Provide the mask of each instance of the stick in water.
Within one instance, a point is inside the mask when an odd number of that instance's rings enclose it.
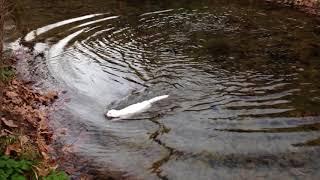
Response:
[[[153,103],[154,103],[161,100],[169,97],[169,95],[164,95],[156,97],[155,97],[149,100],[148,100],[138,103],[131,105],[123,109],[119,110],[112,109],[107,112],[106,115],[107,117],[116,118],[127,118],[135,114],[143,112],[151,107]]]

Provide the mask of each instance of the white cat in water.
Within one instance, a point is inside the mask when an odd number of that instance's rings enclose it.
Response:
[[[106,115],[107,117],[114,118],[127,118],[135,114],[143,112],[151,107],[153,103],[154,103],[161,100],[169,97],[169,95],[161,95],[163,96],[158,96],[153,98],[149,100],[148,100],[138,103],[131,105],[123,109],[119,110],[112,109],[107,112]]]

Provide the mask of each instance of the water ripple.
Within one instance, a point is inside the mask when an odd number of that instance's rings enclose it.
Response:
[[[289,57],[295,56],[289,53],[296,50],[290,44],[298,43],[293,38],[287,40],[287,36],[278,32],[286,30],[294,24],[304,27],[303,21],[291,21],[288,25],[263,15],[259,12],[253,12],[255,20],[248,20],[246,11],[240,8],[236,10],[215,9],[211,10],[205,8],[196,10],[180,9],[167,9],[129,17],[105,13],[88,15],[51,24],[32,31],[24,37],[25,41],[36,42],[34,62],[27,64],[34,79],[46,81],[53,79],[52,86],[60,86],[68,91],[67,95],[71,100],[67,102],[57,121],[64,124],[76,134],[79,129],[73,125],[84,126],[86,138],[77,144],[79,153],[94,157],[108,165],[112,164],[118,168],[141,177],[156,177],[174,176],[168,167],[175,169],[184,168],[188,170],[187,161],[196,161],[202,165],[209,164],[204,170],[208,175],[212,170],[209,165],[229,168],[229,164],[223,161],[207,162],[203,159],[215,159],[207,154],[221,153],[225,157],[230,157],[233,153],[242,154],[253,153],[260,154],[285,154],[295,148],[318,146],[318,133],[320,129],[319,98],[318,74],[316,70],[303,71],[295,66],[302,65]],[[103,114],[110,108],[120,108],[163,94],[170,94],[170,98],[154,105],[150,110],[127,121],[114,122],[106,120]],[[306,30],[295,30],[308,35],[313,31]],[[315,68],[318,64],[311,64],[308,68]],[[35,56],[44,53],[44,59]],[[201,171],[191,170],[196,175]],[[47,73],[36,73],[41,69]],[[47,43],[41,42],[45,38]],[[283,41],[290,42],[284,45]]]

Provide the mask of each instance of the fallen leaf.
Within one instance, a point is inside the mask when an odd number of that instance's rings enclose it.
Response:
[[[36,166],[34,166],[37,170],[39,176],[43,176],[43,177],[47,176],[50,172],[51,171],[50,168],[40,168]]]
[[[73,150],[73,144],[69,144],[71,145],[64,145],[61,150],[62,150],[63,153],[69,153],[73,152],[72,148]]]
[[[39,123],[38,128],[39,126],[39,130],[44,130],[48,129],[48,126],[46,122],[44,121],[46,120],[41,120]]]
[[[34,111],[36,112],[36,116],[40,119],[40,123],[42,121],[45,121],[41,123],[45,123],[46,116],[45,112],[38,110],[39,111]]]
[[[7,136],[9,134],[3,130],[1,130],[0,135],[0,137]]]
[[[6,120],[6,118],[1,118],[1,120],[6,126],[16,128],[14,127],[19,127],[15,124],[14,124],[13,120]]]
[[[19,137],[21,145],[22,146],[29,141],[29,137],[25,135]]]
[[[47,153],[43,152],[41,152],[41,154],[45,160],[46,160],[50,159]]]
[[[58,93],[54,91],[50,91],[45,94],[44,95],[40,95],[40,94],[36,96],[36,99],[44,105],[47,106],[51,103],[58,98]]]
[[[89,177],[91,176],[85,175],[81,175],[80,180],[88,180],[93,179]]]
[[[13,85],[17,85],[19,83],[15,80],[11,80],[13,81],[11,82]]]
[[[9,156],[11,153],[13,151],[17,153],[21,152],[21,148],[19,144],[12,144],[7,146],[5,151],[5,155]]]
[[[53,91],[49,91],[46,95],[47,98],[51,100],[53,100],[57,98],[58,98],[58,93]]]
[[[64,167],[64,171],[68,173],[69,174],[74,174],[80,169],[78,169],[73,166],[67,166],[69,167]]]
[[[57,132],[61,135],[66,135],[68,130],[67,128],[60,128],[55,132]]]
[[[14,98],[18,96],[18,94],[14,92],[10,91],[7,91],[6,94],[6,96],[10,98]]]
[[[6,129],[3,130],[3,131],[9,134],[13,134],[14,133]]]
[[[43,136],[42,136],[39,134],[38,133],[37,140],[37,145],[40,151],[43,152],[48,152],[48,146],[45,141]]]

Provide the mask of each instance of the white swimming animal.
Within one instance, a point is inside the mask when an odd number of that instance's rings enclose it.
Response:
[[[149,100],[148,100],[138,103],[131,105],[123,109],[119,110],[112,109],[107,112],[106,115],[107,117],[114,118],[127,118],[135,114],[143,112],[152,106],[152,103],[156,102],[169,97],[169,95],[161,95],[163,96],[158,96],[153,98]]]

